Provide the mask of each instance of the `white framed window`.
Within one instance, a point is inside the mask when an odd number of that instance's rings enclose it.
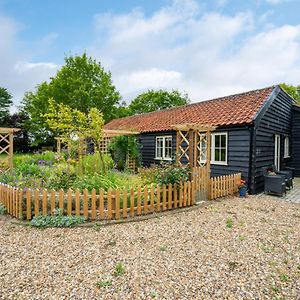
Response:
[[[166,160],[171,160],[172,158],[172,136],[160,136],[156,137],[156,155],[155,159]]]
[[[212,133],[211,136],[211,164],[227,165],[228,137],[228,136],[227,132],[221,132],[219,133]]]
[[[289,136],[285,136],[284,141],[284,158],[286,158],[290,157],[290,140]]]
[[[207,143],[206,134],[200,134],[200,140],[201,140],[199,144],[199,157],[198,157],[200,164],[205,164],[207,159]]]

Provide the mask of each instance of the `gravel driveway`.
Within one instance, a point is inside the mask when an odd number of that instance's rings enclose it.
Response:
[[[58,229],[41,230],[12,224],[10,219],[0,218],[0,299],[173,299],[300,299],[300,205],[282,201],[273,197],[263,196],[244,199],[233,198],[217,202],[212,202],[209,206],[139,222],[106,226],[96,226],[88,228]]]

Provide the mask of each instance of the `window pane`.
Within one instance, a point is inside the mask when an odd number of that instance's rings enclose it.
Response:
[[[224,147],[225,149],[226,145],[226,135],[221,135],[221,147],[223,148]]]
[[[220,153],[218,149],[215,149],[215,161],[219,161],[220,155],[219,156]]]
[[[165,148],[165,158],[171,158],[171,148]]]
[[[224,162],[226,161],[226,149],[222,149],[221,152],[221,161]]]
[[[165,141],[165,147],[167,148],[171,148],[172,146],[172,139],[170,138],[166,138]]]
[[[156,157],[158,158],[162,158],[163,146],[163,138],[159,137],[158,139],[157,137],[156,144]]]
[[[221,147],[220,146],[220,135],[215,135],[215,148]]]

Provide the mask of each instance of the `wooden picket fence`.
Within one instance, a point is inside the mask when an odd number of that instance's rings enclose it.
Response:
[[[8,214],[20,219],[24,219],[31,220],[34,216],[43,215],[53,215],[58,208],[63,214],[68,215],[84,216],[88,220],[115,220],[131,218],[143,215],[191,206],[201,199],[207,200],[198,194],[204,186],[201,182],[201,175],[191,181],[185,182],[181,184],[143,187],[139,187],[136,189],[109,189],[107,192],[101,189],[97,192],[94,188],[90,194],[86,188],[83,192],[70,190],[66,191],[62,190],[57,191],[53,190],[37,189],[21,189],[0,183],[0,202],[6,207]],[[241,174],[235,174],[233,175],[211,178],[208,185],[208,199],[214,199],[225,196],[235,194],[238,190],[238,184],[241,178]]]
[[[193,181],[189,181],[181,184],[144,187],[135,189],[110,189],[106,192],[102,189],[97,193],[94,188],[90,193],[85,189],[82,193],[78,190],[74,191],[69,189],[66,193],[64,190],[55,191],[53,190],[38,189],[34,190],[28,188],[26,191],[3,184],[0,184],[0,202],[6,207],[9,214],[17,218],[30,220],[33,216],[54,214],[55,210],[60,209],[66,215],[70,215],[83,216],[88,219],[93,220],[117,220],[137,216],[146,215],[150,213],[163,211],[185,207],[194,205],[195,195],[195,185]]]
[[[241,182],[241,173],[237,173],[237,174],[222,176],[210,178],[209,189],[209,199],[211,200],[227,196],[236,194],[239,190],[239,186]]]

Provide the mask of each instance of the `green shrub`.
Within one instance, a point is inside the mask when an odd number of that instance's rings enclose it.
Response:
[[[37,164],[44,162],[46,166],[47,165],[51,165],[55,163],[57,159],[57,153],[56,153],[49,151],[45,151],[45,152],[32,155],[30,159],[30,163]]]
[[[87,155],[83,156],[82,160],[82,164],[85,175],[86,174],[102,173],[103,171],[103,166],[100,157],[99,153],[94,153],[96,154]],[[109,170],[113,168],[114,167],[114,163],[113,160],[109,154],[104,154],[103,157],[104,162],[106,170]]]
[[[73,172],[69,172],[66,170],[65,170],[60,173],[56,174],[53,175],[55,176],[51,176],[46,184],[46,186],[48,189],[52,189],[57,190],[62,189],[66,190],[70,188],[72,188],[74,183],[77,178],[77,175]]]
[[[113,189],[118,187],[117,182],[116,176],[112,173],[108,173],[105,175],[100,174],[88,175],[84,175],[79,177],[74,181],[73,186],[76,190],[77,189],[81,190],[86,189],[90,191],[95,188],[96,189],[103,189],[108,190],[106,189],[112,188]]]
[[[136,160],[137,165],[140,165],[140,153],[141,145],[138,140],[135,136],[117,136],[119,137],[114,137],[111,141],[109,145],[109,149],[112,154],[114,162],[118,165],[117,166],[118,170],[124,170],[126,166],[125,165],[126,159],[128,155],[132,158]]]
[[[0,215],[5,215],[7,212],[7,210],[4,205],[0,204]]]
[[[23,164],[26,163],[30,163],[32,159],[33,154],[15,154],[13,157],[13,163],[15,167],[19,167],[18,166]]]
[[[139,174],[141,178],[143,184],[146,184],[157,183],[157,176],[158,172],[162,169],[157,166],[152,166],[154,167],[146,168],[140,168],[139,170]]]
[[[31,226],[40,228],[47,227],[71,227],[85,222],[85,218],[81,216],[65,216],[63,215],[61,210],[58,209],[55,213],[55,215],[53,216],[45,216],[41,215],[33,217],[34,218],[30,221]]]
[[[184,182],[189,180],[189,170],[188,168],[184,168],[178,167],[171,165],[170,165],[160,169],[159,168],[156,174],[156,182],[162,185],[163,184],[175,184],[175,183],[179,184],[180,182]]]
[[[49,178],[49,177],[51,173],[50,167],[45,166],[41,166],[33,163],[24,163],[15,168],[16,173],[22,174],[22,176],[28,176],[26,175],[42,178]]]

